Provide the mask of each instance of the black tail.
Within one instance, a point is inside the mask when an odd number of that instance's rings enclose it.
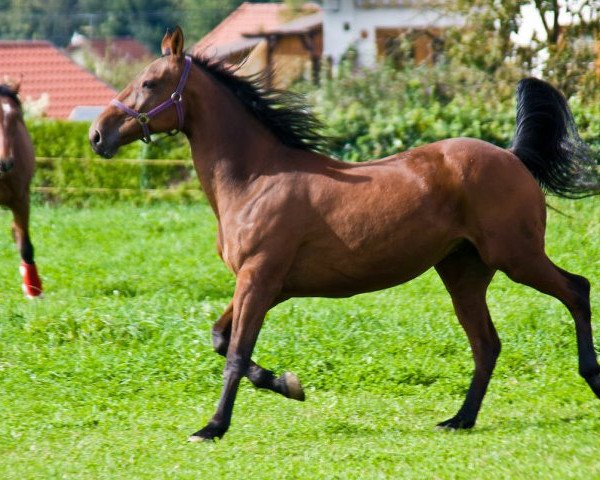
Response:
[[[600,169],[588,145],[579,137],[573,117],[564,96],[548,83],[534,78],[528,78],[520,81],[517,88],[517,100],[516,131],[511,150],[528,168],[545,191],[566,198],[580,198],[600,193]]]

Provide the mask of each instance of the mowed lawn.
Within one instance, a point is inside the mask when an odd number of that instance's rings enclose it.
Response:
[[[206,204],[137,206],[122,204],[87,209],[35,206],[31,230],[47,295],[41,302],[22,299],[17,255],[9,233],[10,214],[0,213],[0,479],[149,479],[410,478],[425,479],[600,478],[600,403],[578,375],[573,321],[559,302],[497,275],[488,294],[491,312],[503,343],[503,350],[476,428],[467,432],[445,432],[433,428],[458,410],[470,381],[472,362],[467,340],[452,311],[450,300],[434,271],[395,289],[340,300],[295,298],[270,312],[258,342],[254,359],[279,373],[290,369],[299,375],[307,391],[304,404],[255,389],[244,379],[238,396],[231,429],[221,442],[188,445],[186,438],[209,420],[219,397],[224,360],[211,351],[210,328],[231,297],[235,281],[216,256],[214,217]],[[548,253],[560,266],[590,278],[597,342],[600,346],[600,199],[562,202],[549,197],[549,203],[568,215],[549,212]]]

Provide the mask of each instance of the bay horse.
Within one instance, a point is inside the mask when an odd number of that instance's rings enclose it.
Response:
[[[12,211],[13,219],[12,230],[14,239],[21,256],[20,272],[22,277],[22,288],[26,297],[31,298],[40,297],[42,293],[42,285],[34,259],[34,248],[31,242],[29,231],[30,199],[30,185],[35,166],[35,156],[32,142],[24,122],[21,102],[18,96],[20,82],[6,80],[0,87],[0,205],[8,208]]]
[[[450,429],[473,428],[501,347],[486,304],[486,291],[497,269],[512,279],[561,300],[575,320],[580,372],[596,395],[600,397],[600,371],[592,339],[589,281],[555,266],[544,252],[546,212],[544,190],[571,198],[597,193],[600,180],[586,145],[579,139],[566,100],[557,90],[539,79],[525,79],[518,84],[517,129],[511,149],[504,149],[476,139],[462,138],[443,140],[379,160],[354,164],[343,163],[322,154],[317,120],[289,94],[262,90],[253,79],[239,78],[223,65],[183,53],[184,35],[179,27],[162,38],[162,56],[149,64],[111,103],[90,127],[89,136],[93,151],[108,159],[123,145],[139,139],[151,141],[151,133],[181,130],[190,142],[196,173],[218,221],[218,254],[237,278],[233,298],[213,328],[214,349],[226,358],[223,389],[216,412],[206,426],[190,436],[190,442],[223,437],[229,426],[238,386],[244,375],[255,385],[297,400],[305,399],[298,377],[288,372],[279,378],[250,359],[267,310],[291,297],[310,296],[343,297],[383,289],[409,281],[434,266],[451,297],[458,318],[470,342],[475,364],[474,374],[463,405],[454,416],[438,425]]]

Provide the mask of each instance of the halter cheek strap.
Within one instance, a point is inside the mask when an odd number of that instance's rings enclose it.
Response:
[[[137,111],[125,105],[117,99],[112,99],[111,104],[130,116],[136,119],[141,126],[143,134],[142,141],[146,143],[151,143],[151,134],[149,126],[149,122],[153,117],[172,106],[175,106],[178,118],[178,128],[170,133],[174,135],[183,128],[184,116],[184,112],[182,100],[182,94],[185,87],[192,63],[191,57],[186,55],[183,72],[177,87],[175,91],[171,94],[170,98],[163,102],[146,113]]]

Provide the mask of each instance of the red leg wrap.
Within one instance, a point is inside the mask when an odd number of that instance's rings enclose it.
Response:
[[[20,272],[23,279],[22,288],[24,293],[27,298],[32,298],[39,297],[42,293],[42,283],[37,271],[36,264],[28,264],[22,261],[20,267]]]

